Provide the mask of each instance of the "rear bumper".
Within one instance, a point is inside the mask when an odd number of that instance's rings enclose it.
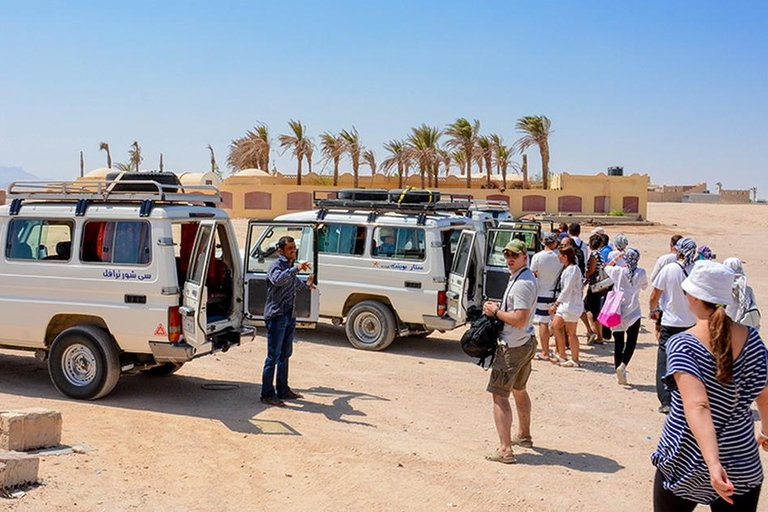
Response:
[[[440,317],[435,315],[422,315],[423,322],[427,329],[431,329],[441,331],[447,331],[455,329],[458,325],[454,319],[447,316]]]
[[[208,342],[198,349],[184,342],[176,343],[150,341],[149,345],[156,362],[161,363],[169,362],[174,363],[182,363],[187,362],[197,357],[215,352],[228,350],[232,346],[239,345],[244,342],[253,341],[256,332],[255,328],[248,326],[242,326],[239,330],[229,329],[213,335],[209,337]]]

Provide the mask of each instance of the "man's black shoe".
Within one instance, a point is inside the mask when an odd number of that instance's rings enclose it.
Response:
[[[284,401],[279,398],[275,396],[270,396],[272,397],[261,397],[260,402],[266,404],[273,406],[281,407],[285,407],[286,405]]]
[[[305,397],[302,395],[291,390],[279,397],[280,399],[289,400],[301,399]]]

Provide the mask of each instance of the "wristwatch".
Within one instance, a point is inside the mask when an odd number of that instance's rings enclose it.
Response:
[[[497,315],[500,309],[500,307],[497,307],[493,314],[493,317],[497,319],[498,319]]]

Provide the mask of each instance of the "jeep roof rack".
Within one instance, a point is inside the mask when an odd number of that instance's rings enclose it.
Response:
[[[11,200],[10,215],[17,215],[21,207],[23,201],[46,202],[77,203],[76,216],[82,216],[90,203],[141,203],[140,216],[145,217],[150,215],[153,204],[157,202],[189,204],[198,203],[213,205],[221,201],[221,196],[217,188],[211,185],[165,185],[149,179],[126,182],[117,181],[14,181],[8,187],[6,197]],[[128,190],[117,185],[127,184],[134,188],[138,185],[144,186],[146,190]]]
[[[334,195],[338,192],[334,190],[315,190],[313,194],[313,202],[318,209],[317,220],[323,220],[330,210],[369,210],[368,222],[372,222],[381,214],[391,212],[418,215],[417,225],[424,225],[427,214],[442,212],[467,213],[473,205],[472,196],[467,194],[444,194],[439,201],[427,203],[402,203],[395,201],[382,200],[378,201],[328,198],[329,195]],[[321,198],[318,194],[325,194],[326,198]]]

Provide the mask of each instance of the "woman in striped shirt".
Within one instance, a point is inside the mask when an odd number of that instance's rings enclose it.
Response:
[[[768,438],[761,429],[756,438],[750,406],[755,400],[762,419],[768,417],[768,351],[756,330],[735,323],[726,315],[724,306],[730,303],[734,273],[721,264],[711,261],[699,261],[682,284],[691,311],[697,319],[694,327],[672,337],[667,344],[667,372],[663,380],[672,391],[672,406],[657,449],[650,458],[657,469],[654,485],[654,510],[658,512],[669,511],[692,511],[698,503],[709,504],[712,510],[756,510],[763,477],[758,445],[768,448]]]

